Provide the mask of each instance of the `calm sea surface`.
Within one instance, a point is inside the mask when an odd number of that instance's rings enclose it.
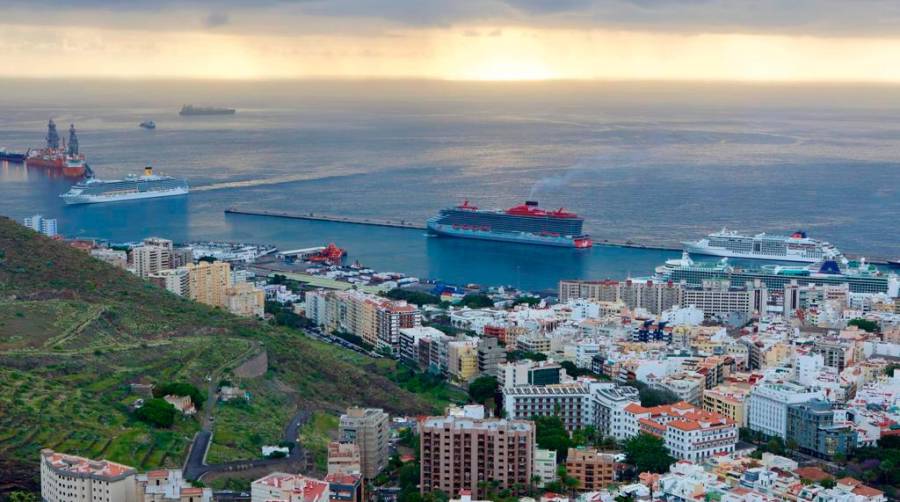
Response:
[[[227,206],[422,221],[443,207],[467,200],[482,207],[507,207],[532,197],[548,207],[565,207],[581,214],[594,238],[674,245],[725,226],[750,232],[789,232],[800,228],[849,252],[879,257],[900,256],[900,87],[842,87],[551,83],[531,84],[463,84],[432,82],[283,82],[273,83],[0,81],[0,145],[16,151],[41,145],[49,117],[63,129],[75,122],[82,149],[99,178],[118,178],[151,164],[159,171],[188,179],[194,190],[188,197],[66,207],[58,197],[73,181],[47,177],[44,171],[0,163],[0,213],[18,219],[38,212],[58,219],[63,234],[129,241],[156,234],[177,240],[216,239],[271,243],[283,248],[337,243],[362,262],[375,268],[452,281],[511,285],[533,289],[553,287],[558,279],[643,276],[674,253],[605,247],[584,251],[427,237],[420,231],[225,215]],[[180,118],[176,112],[185,103],[237,107],[237,116]],[[153,119],[156,131],[141,130],[137,123]]]

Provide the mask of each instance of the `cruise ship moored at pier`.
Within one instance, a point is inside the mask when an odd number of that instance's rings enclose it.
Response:
[[[144,175],[140,176],[129,175],[124,180],[102,180],[90,178],[72,186],[68,192],[60,195],[67,204],[86,204],[163,197],[181,195],[189,193],[189,186],[185,180],[163,175],[154,175],[151,167],[146,167]]]
[[[656,269],[655,280],[684,283],[690,286],[701,286],[705,280],[727,280],[736,285],[742,285],[748,281],[761,280],[769,289],[783,290],[784,286],[795,281],[800,285],[836,285],[847,284],[851,293],[886,293],[893,298],[900,293],[900,278],[897,274],[883,272],[874,265],[863,260],[848,260],[842,256],[839,260],[827,259],[815,264],[791,265],[766,264],[758,267],[745,267],[731,264],[727,258],[711,262],[695,262],[685,251],[680,258],[670,259]]]
[[[696,254],[735,258],[815,263],[824,259],[835,258],[841,255],[837,248],[828,243],[809,238],[804,231],[797,231],[789,236],[771,235],[763,233],[752,236],[744,235],[737,232],[724,229],[697,241],[683,242],[684,250],[692,254]]]
[[[506,210],[483,210],[471,205],[466,200],[462,205],[441,210],[439,214],[427,221],[427,228],[435,234],[455,237],[564,247],[589,248],[593,243],[590,237],[582,232],[584,220],[577,215],[560,209],[552,211],[540,209],[537,202],[530,201]]]

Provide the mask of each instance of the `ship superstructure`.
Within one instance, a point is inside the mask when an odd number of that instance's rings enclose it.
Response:
[[[202,115],[232,115],[236,113],[236,110],[232,108],[208,107],[189,105],[184,105],[180,111],[179,114],[183,116]]]
[[[439,214],[427,221],[427,228],[435,234],[455,237],[564,247],[587,248],[593,245],[591,238],[582,231],[584,220],[576,214],[561,209],[550,211],[539,208],[537,202],[530,201],[506,210],[484,210],[465,202],[461,205],[441,210]]]
[[[153,174],[151,167],[147,167],[143,176],[128,175],[124,180],[103,180],[91,178],[72,186],[70,190],[59,196],[68,204],[86,204],[163,197],[181,195],[189,193],[189,187],[186,181],[169,176]]]
[[[735,285],[741,285],[759,278],[769,289],[783,290],[784,286],[794,281],[801,285],[815,284],[836,285],[847,283],[852,293],[887,293],[892,296],[897,296],[900,291],[900,278],[895,274],[882,272],[875,266],[863,260],[827,259],[815,264],[801,265],[781,265],[769,264],[758,267],[742,267],[730,264],[727,257],[717,261],[703,262],[695,262],[685,251],[681,258],[672,259],[656,269],[656,279],[695,286],[701,286],[704,280],[728,280]]]
[[[48,123],[48,130],[46,138],[46,146],[40,149],[28,150],[25,161],[28,166],[48,168],[59,172],[66,176],[75,177],[81,177],[86,173],[87,169],[85,157],[79,150],[79,142],[74,125],[72,123],[69,129],[68,148],[65,142],[61,140],[59,133],[52,118]]]
[[[809,238],[805,232],[799,231],[787,236],[766,234],[762,233],[751,236],[724,229],[718,232],[713,233],[700,240],[683,243],[684,250],[690,253],[722,257],[816,263],[824,259],[835,258],[841,255],[837,248],[826,242]]]

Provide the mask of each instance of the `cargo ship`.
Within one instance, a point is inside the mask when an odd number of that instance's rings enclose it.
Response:
[[[27,154],[25,153],[14,152],[10,151],[5,148],[0,148],[0,161],[4,161],[20,163],[25,161]]]
[[[51,118],[48,124],[48,131],[46,139],[46,148],[27,151],[25,162],[27,166],[49,168],[70,177],[83,177],[87,169],[84,155],[79,152],[79,143],[74,125],[70,124],[68,147],[63,140],[62,144],[54,122]]]
[[[208,107],[202,107],[191,105],[184,105],[178,115],[186,116],[201,115],[232,115],[236,113],[236,110],[232,108]]]
[[[181,195],[189,193],[189,186],[185,180],[163,175],[154,175],[151,167],[146,167],[144,175],[140,176],[129,175],[123,180],[103,180],[90,178],[72,186],[68,192],[60,195],[66,204],[86,204],[163,197]]]
[[[433,234],[454,237],[573,248],[590,248],[593,244],[591,238],[582,231],[584,219],[575,214],[561,209],[549,211],[539,208],[537,202],[529,201],[506,210],[484,210],[465,202],[461,205],[441,210],[439,214],[427,221],[427,227]]]
[[[743,235],[737,232],[724,229],[697,241],[683,242],[684,251],[695,254],[734,258],[796,262],[815,263],[827,259],[831,259],[841,256],[840,250],[827,242],[810,239],[804,231],[797,231],[788,236],[761,233],[753,236]]]

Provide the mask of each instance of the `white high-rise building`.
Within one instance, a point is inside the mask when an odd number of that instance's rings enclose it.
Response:
[[[93,460],[81,457],[59,453],[45,448],[41,453],[40,475],[41,479],[41,500],[48,502],[135,502],[139,500],[136,481],[136,470],[128,466],[105,460]]]
[[[751,391],[747,402],[748,414],[748,427],[753,430],[761,432],[769,436],[777,436],[786,439],[787,419],[787,410],[792,405],[806,402],[815,399],[825,399],[822,390],[813,390],[796,383],[776,381],[769,382],[764,380],[756,385]]]
[[[53,237],[57,235],[57,219],[44,218],[42,215],[38,214],[24,219],[24,226],[28,227],[37,232],[39,232],[49,237]]]

